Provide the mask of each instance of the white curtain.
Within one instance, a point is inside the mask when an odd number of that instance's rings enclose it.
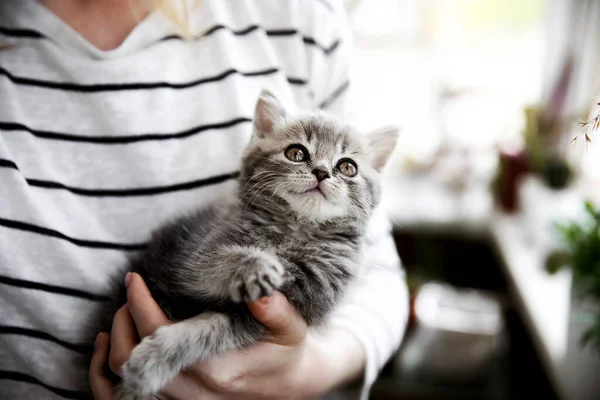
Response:
[[[544,85],[543,92],[544,100],[548,100],[569,55],[574,58],[574,69],[573,80],[568,95],[564,116],[579,115],[595,109],[599,94],[600,62],[600,0],[547,0],[547,25],[546,46],[547,50],[544,77]]]

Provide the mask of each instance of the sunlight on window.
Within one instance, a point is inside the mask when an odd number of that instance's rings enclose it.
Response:
[[[489,147],[501,141],[517,140],[522,122],[522,110],[525,105],[537,101],[540,95],[543,55],[543,34],[544,0],[356,0],[352,2],[351,15],[355,38],[354,82],[357,113],[360,124],[371,126],[389,122],[399,124],[403,130],[402,143],[405,151],[420,153],[433,152],[443,141],[451,139],[469,147]]]

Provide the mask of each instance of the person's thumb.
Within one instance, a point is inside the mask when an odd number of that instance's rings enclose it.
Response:
[[[307,324],[297,311],[284,295],[276,290],[271,297],[264,297],[254,302],[247,303],[249,308],[254,317],[266,327],[268,331],[268,335],[267,340],[282,345],[293,346],[303,341],[306,335],[307,328]]]

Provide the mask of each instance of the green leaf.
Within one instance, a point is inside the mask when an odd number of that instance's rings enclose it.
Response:
[[[585,218],[580,221],[571,222],[566,224],[556,224],[556,228],[562,239],[562,248],[547,258],[546,267],[550,273],[554,273],[563,267],[571,269],[573,273],[574,285],[574,291],[585,301],[590,301],[600,305],[600,215],[600,210],[594,207],[590,202],[585,202]],[[600,352],[600,306],[593,316],[593,320],[585,324],[591,326],[582,337],[582,344],[592,346]]]

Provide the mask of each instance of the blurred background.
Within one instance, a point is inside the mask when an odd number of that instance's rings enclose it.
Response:
[[[372,399],[600,399],[600,138],[596,131],[599,96],[600,2],[595,0],[346,0],[355,39],[353,83],[357,124],[367,129],[389,123],[401,126],[401,140],[387,174],[386,205],[394,226],[395,239],[407,273],[412,299],[410,327],[399,353],[392,358],[372,391]]]

